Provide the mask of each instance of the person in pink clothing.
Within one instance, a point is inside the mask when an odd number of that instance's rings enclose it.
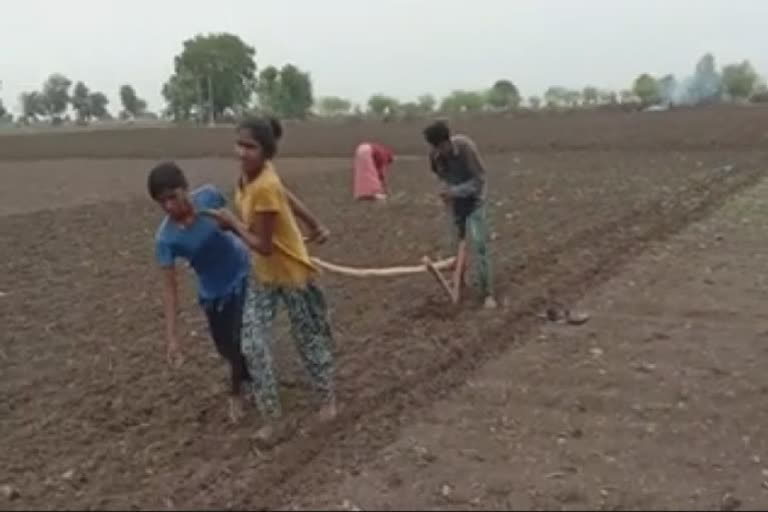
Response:
[[[394,160],[394,153],[385,146],[375,143],[363,142],[356,148],[354,160],[354,199],[359,200],[385,200],[389,192],[388,175],[390,166]]]

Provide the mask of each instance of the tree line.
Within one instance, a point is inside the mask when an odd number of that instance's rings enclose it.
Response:
[[[108,109],[109,99],[103,92],[93,91],[83,82],[79,81],[73,85],[72,80],[60,73],[53,73],[42,85],[40,90],[24,92],[19,97],[21,112],[18,121],[22,123],[37,122],[43,120],[48,120],[55,125],[60,124],[68,119],[68,112],[70,107],[79,124],[86,124],[95,119],[104,121],[112,119],[112,115]],[[147,112],[147,103],[138,96],[132,85],[122,85],[119,91],[122,107],[119,115],[120,119],[129,119],[155,115]],[[4,118],[8,120],[10,115],[0,101],[0,119]]]
[[[743,102],[768,103],[768,87],[749,61],[729,64],[718,70],[713,54],[706,54],[697,63],[691,75],[680,80],[671,73],[657,78],[647,72],[639,75],[629,88],[617,91],[589,85],[580,90],[559,86],[551,86],[540,96],[522,97],[515,85],[510,80],[499,80],[488,90],[474,91],[458,90],[445,97],[438,105],[434,97],[428,95],[420,97],[416,102],[401,103],[392,97],[380,94],[372,96],[368,102],[368,111],[376,115],[397,114],[405,116],[431,113],[436,107],[439,112],[449,114],[461,112],[501,111],[517,109],[524,105],[528,109],[536,110],[541,109],[586,108],[608,105],[628,105],[634,108],[690,106],[722,102]],[[321,98],[318,110],[326,115],[346,114],[350,111],[350,104],[338,98]]]
[[[356,105],[344,98],[333,96],[314,98],[311,75],[294,64],[269,65],[257,73],[256,50],[236,35],[225,33],[196,36],[183,42],[181,50],[174,58],[174,72],[161,88],[166,104],[162,117],[176,121],[217,122],[256,112],[272,114],[284,118],[303,119],[313,115],[328,117],[340,116],[417,117],[434,113],[453,114],[464,112],[507,111],[523,108],[532,109],[586,108],[604,105],[630,105],[642,108],[656,106],[691,105],[727,101],[745,101],[768,102],[768,87],[748,61],[729,64],[718,70],[713,54],[704,55],[697,63],[691,75],[680,79],[670,74],[658,77],[643,72],[627,89],[616,91],[589,85],[581,89],[551,86],[541,95],[524,98],[512,80],[500,79],[484,90],[456,90],[440,100],[428,93],[406,102],[382,93],[372,95],[365,105]],[[70,107],[79,124],[111,119],[106,94],[89,89],[83,81],[75,83],[61,73],[53,73],[38,91],[23,92],[20,98],[22,122],[46,120],[56,124],[65,120]],[[130,84],[120,87],[121,120],[158,116],[147,111],[147,105]],[[0,101],[0,120],[9,120],[9,114]]]
[[[718,70],[715,57],[711,54],[706,54],[697,63],[691,75],[680,80],[671,73],[661,77],[655,77],[647,73],[638,76],[633,85],[633,93],[640,103],[647,106],[656,105],[696,105],[726,101],[747,101],[764,102],[768,101],[768,87],[749,61],[728,64]]]

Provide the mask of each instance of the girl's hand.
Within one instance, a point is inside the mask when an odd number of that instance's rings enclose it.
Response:
[[[208,209],[201,212],[201,213],[208,216],[212,218],[219,224],[222,229],[233,229],[237,221],[237,219],[232,212],[226,209]]]
[[[324,226],[318,225],[306,238],[305,236],[305,241],[312,243],[324,244],[330,236],[330,230]]]

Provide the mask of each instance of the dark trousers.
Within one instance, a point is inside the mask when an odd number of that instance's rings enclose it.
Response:
[[[247,368],[246,362],[241,349],[241,336],[243,324],[243,315],[245,303],[247,284],[243,284],[236,292],[205,305],[205,310],[211,335],[218,353],[229,363],[231,370],[231,393],[236,396],[240,395],[243,381],[248,382],[252,380]]]
[[[477,208],[479,206],[477,198],[472,196],[468,197],[454,198],[452,201],[452,206],[454,221],[457,227],[459,240],[463,240],[466,238],[467,222],[470,217]]]

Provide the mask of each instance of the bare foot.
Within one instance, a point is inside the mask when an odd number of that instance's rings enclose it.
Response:
[[[335,419],[338,414],[338,410],[337,408],[335,399],[333,399],[321,408],[318,413],[318,418],[322,423],[329,422]]]
[[[273,424],[269,423],[261,427],[256,433],[254,437],[258,442],[267,444],[273,440],[275,436],[275,429]]]
[[[498,305],[496,301],[492,296],[487,296],[484,302],[484,308],[492,310],[493,309],[497,309]]]
[[[243,399],[239,397],[230,397],[229,402],[229,418],[232,423],[235,424],[239,423],[245,415],[245,409]]]

